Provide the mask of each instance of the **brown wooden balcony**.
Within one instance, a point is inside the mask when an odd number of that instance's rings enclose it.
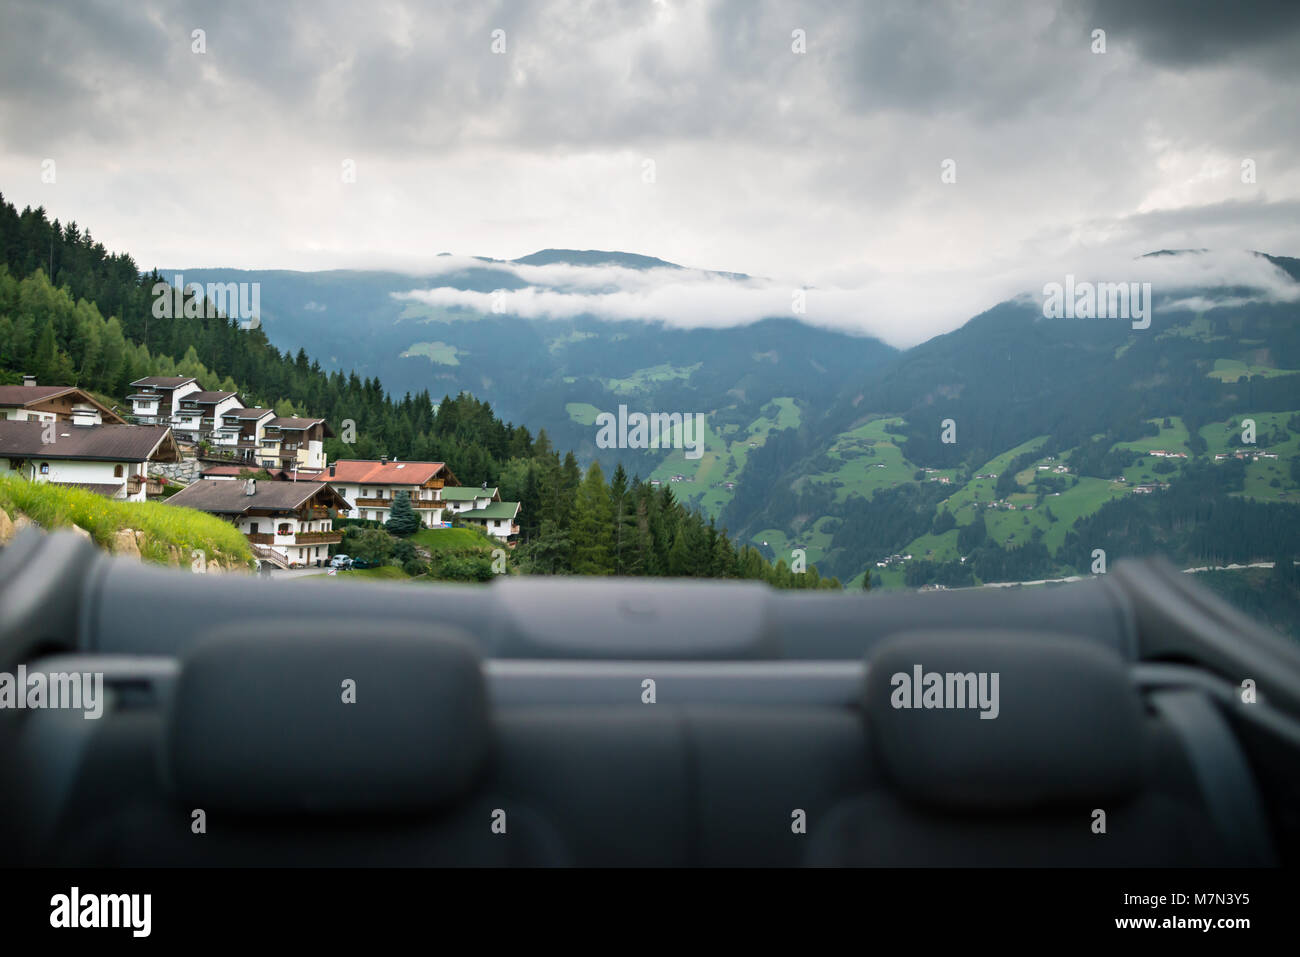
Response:
[[[363,497],[354,500],[357,508],[391,508],[393,497]],[[419,499],[409,499],[412,507],[418,509],[438,509],[446,507],[442,499],[423,500]]]
[[[274,543],[274,535],[269,533],[246,533],[246,537],[249,542],[256,545],[270,545]]]
[[[316,532],[299,532],[293,537],[296,545],[328,545],[342,543],[342,531],[318,531]]]

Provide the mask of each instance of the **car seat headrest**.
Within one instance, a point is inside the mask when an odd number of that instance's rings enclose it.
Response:
[[[488,759],[490,732],[487,692],[479,654],[467,636],[447,628],[385,625],[379,635],[373,622],[335,621],[323,635],[286,634],[283,626],[240,625],[239,633],[215,633],[198,642],[185,657],[169,702],[163,745],[164,773],[173,791],[196,806],[254,813],[418,810],[449,802],[469,789]]]
[[[892,784],[909,800],[938,808],[974,810],[1012,809],[1129,796],[1140,786],[1143,763],[1144,727],[1142,702],[1115,652],[1072,637],[1050,634],[958,630],[892,635],[868,656],[864,707],[869,736]]]

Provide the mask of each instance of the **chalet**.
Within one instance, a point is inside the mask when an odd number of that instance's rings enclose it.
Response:
[[[241,408],[242,404],[237,393],[233,392],[200,390],[186,394],[174,400],[172,426],[178,437],[193,442],[209,439],[219,427],[223,427],[225,414]]]
[[[443,489],[442,499],[446,502],[447,511],[452,514],[462,514],[469,511],[488,507],[492,503],[501,501],[497,487],[485,487],[458,486]]]
[[[213,514],[233,523],[244,533],[258,558],[287,567],[319,565],[326,563],[329,546],[341,542],[343,533],[332,530],[332,513],[351,510],[346,501],[325,482],[259,481],[247,478],[243,481],[198,480],[166,500],[167,504],[192,508]]]
[[[263,426],[263,433],[256,457],[259,464],[268,468],[278,467],[287,469],[322,470],[326,466],[323,439],[335,435],[322,418],[281,417],[277,416],[266,421]]]
[[[384,522],[388,520],[394,496],[399,492],[406,492],[422,524],[428,527],[437,527],[442,524],[448,486],[458,486],[458,481],[443,462],[401,462],[384,457],[379,460],[339,460],[331,464],[321,477],[333,487],[355,512],[355,517]]]
[[[488,534],[504,540],[520,532],[519,526],[515,521],[520,509],[520,502],[511,502],[495,501],[485,506],[464,511],[458,513],[457,517],[460,521],[480,525]]]
[[[171,425],[180,400],[186,396],[201,391],[201,387],[193,377],[150,376],[134,381],[129,384],[138,391],[126,397],[131,402],[137,422],[147,425]]]
[[[39,386],[34,377],[24,375],[23,384],[0,386],[0,419],[23,421],[54,421],[78,425],[125,424],[126,420],[79,388],[67,386]]]
[[[164,426],[96,425],[74,425],[54,422],[0,420],[0,474],[17,474],[32,481],[81,487],[110,498],[144,502],[147,492],[161,492],[161,484],[154,479],[152,487],[146,470],[151,462],[179,462],[179,453],[170,429]]]
[[[273,410],[258,407],[248,408],[234,407],[217,413],[218,423],[211,436],[212,447],[230,453],[236,458],[249,463],[256,463],[267,423],[276,417]]]

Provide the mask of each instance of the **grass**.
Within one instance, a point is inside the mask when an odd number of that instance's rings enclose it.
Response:
[[[601,380],[606,388],[617,395],[627,395],[646,390],[649,384],[666,382],[675,379],[689,379],[692,374],[701,367],[702,363],[695,363],[689,366],[680,367],[665,363],[651,367],[640,369],[626,377]]]
[[[558,336],[553,338],[548,342],[547,347],[550,354],[555,355],[568,345],[574,343],[597,337],[596,333],[573,330],[562,336]]]
[[[415,343],[400,355],[401,358],[422,356],[437,364],[452,366],[460,365],[457,355],[469,355],[456,347],[440,341]]]
[[[773,528],[765,529],[751,536],[750,544],[760,548],[765,540],[774,554],[773,561],[782,560],[789,566],[793,563],[793,550],[796,545],[804,547],[806,564],[810,567],[818,565],[830,549],[832,534],[823,530],[822,525],[827,518],[823,516],[795,535],[789,536],[782,530]]]
[[[817,484],[837,484],[836,501],[843,501],[854,493],[868,499],[878,490],[911,481],[916,468],[905,459],[892,434],[886,432],[886,426],[902,424],[902,418],[878,418],[839,435],[827,454],[834,467],[808,476],[808,481]]]
[[[1260,376],[1268,378],[1285,375],[1295,374],[1297,370],[1280,369],[1247,363],[1237,359],[1216,359],[1213,368],[1207,375],[1225,382],[1235,382],[1245,376]]]
[[[192,550],[202,550],[209,561],[217,561],[230,566],[252,567],[253,557],[246,539],[233,525],[207,513],[157,502],[131,502],[111,500],[82,489],[29,481],[13,476],[2,476],[0,480],[0,504],[11,516],[20,511],[47,530],[75,524],[86,530],[100,547],[111,551],[117,531],[124,528],[140,529],[144,534],[140,546],[142,558],[167,565],[173,557],[172,547],[179,550],[181,563],[190,563]]]
[[[589,403],[570,402],[566,404],[565,409],[571,420],[581,425],[588,426],[594,425],[595,421],[601,410],[597,407]]]
[[[483,533],[476,529],[462,527],[442,529],[423,528],[409,537],[412,541],[429,549],[431,553],[467,550],[476,550],[489,552],[496,547]]]
[[[341,570],[332,576],[325,572],[315,575],[298,576],[289,580],[327,580],[332,578],[336,580],[375,581],[399,581],[404,582],[411,579],[400,567],[392,565],[384,565],[379,567],[363,569]]]
[[[1170,417],[1171,427],[1165,429],[1162,418],[1147,420],[1161,429],[1156,436],[1146,437],[1135,441],[1115,443],[1114,448],[1146,452],[1154,450],[1163,450],[1190,454],[1190,450],[1187,446],[1188,430],[1180,417]]]

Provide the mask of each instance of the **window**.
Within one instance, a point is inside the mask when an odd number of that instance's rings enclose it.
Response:
[[[278,525],[277,534],[284,535],[291,534],[291,525],[287,521]]]
[[[45,475],[49,474],[49,462],[43,462],[40,466],[40,474]]]
[[[123,477],[123,467],[120,463],[114,467],[114,477]]]

